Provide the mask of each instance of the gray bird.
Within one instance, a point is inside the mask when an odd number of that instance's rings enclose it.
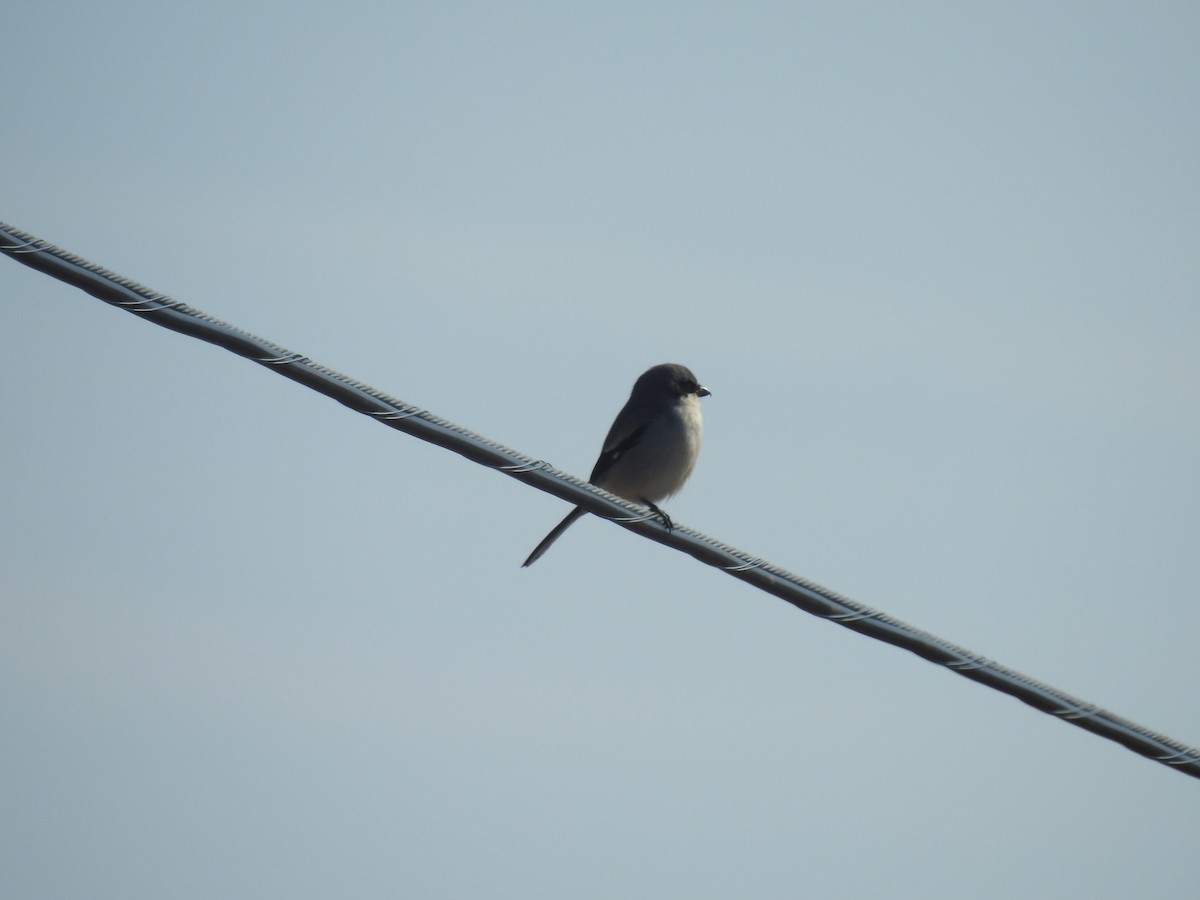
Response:
[[[671,529],[672,521],[654,504],[679,492],[691,475],[699,453],[702,434],[702,421],[699,398],[711,395],[687,367],[677,364],[660,364],[644,372],[635,383],[628,401],[614,420],[589,480],[593,484],[624,499],[646,505]],[[577,506],[544,538],[523,563],[523,568],[533,564],[586,511]]]

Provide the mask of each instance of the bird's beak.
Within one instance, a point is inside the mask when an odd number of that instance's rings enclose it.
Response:
[[[695,392],[698,397],[706,397],[711,395],[711,391],[706,388],[700,385]]]

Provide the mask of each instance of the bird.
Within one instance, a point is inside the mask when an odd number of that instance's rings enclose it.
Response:
[[[592,484],[624,499],[646,505],[659,517],[669,531],[674,527],[671,519],[655,504],[676,494],[688,480],[696,464],[702,437],[702,420],[699,399],[712,395],[685,365],[666,363],[651,367],[638,377],[627,401],[614,420],[589,480]],[[538,544],[521,566],[528,567],[538,560],[549,548],[586,510],[577,506]]]

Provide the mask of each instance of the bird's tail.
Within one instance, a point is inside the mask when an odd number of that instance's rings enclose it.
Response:
[[[539,543],[522,565],[522,567],[528,567],[538,560],[561,535],[579,518],[586,514],[582,508],[576,507]]]

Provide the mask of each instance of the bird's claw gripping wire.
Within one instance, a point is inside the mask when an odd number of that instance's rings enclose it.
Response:
[[[642,502],[650,509],[653,514],[659,518],[668,532],[672,532],[675,528],[670,517],[654,503],[643,497]]]

